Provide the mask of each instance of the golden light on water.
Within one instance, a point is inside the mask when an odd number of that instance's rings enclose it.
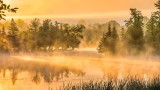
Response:
[[[155,75],[160,75],[160,65],[159,58],[153,56],[145,55],[133,56],[122,56],[118,54],[114,56],[110,54],[100,54],[96,49],[96,47],[92,48],[87,47],[82,49],[80,45],[80,49],[72,51],[66,50],[67,51],[56,50],[52,52],[43,52],[27,53],[23,53],[21,52],[17,54],[4,55],[0,56],[0,63],[0,70],[3,75],[0,76],[1,77],[5,78],[0,81],[0,85],[3,80],[5,85],[13,86],[14,87],[13,83],[17,80],[22,83],[15,84],[18,85],[16,86],[26,84],[27,81],[31,85],[33,84],[32,81],[37,80],[43,79],[42,83],[40,83],[41,86],[32,85],[37,88],[43,89],[51,85],[56,85],[59,83],[63,83],[67,81],[76,82],[82,80],[108,80],[105,78],[110,78],[114,77],[117,80],[121,79],[128,76],[135,76],[139,77],[144,78],[145,81],[148,81],[148,78],[151,78]],[[155,9],[154,4],[155,0],[149,0],[145,1],[145,5],[143,0],[83,0],[35,0],[4,0],[5,3],[10,4],[19,8],[17,14],[7,13],[6,19],[12,19],[10,18],[19,19],[24,19],[25,22],[27,22],[27,19],[37,18],[44,19],[48,18],[49,19],[53,19],[59,22],[58,19],[67,19],[71,21],[74,19],[85,19],[83,20],[91,19],[95,20],[100,19],[105,21],[105,24],[109,18],[109,20],[125,20],[130,17],[130,13],[129,8],[133,8],[137,7],[141,12],[142,10],[143,15],[149,17]],[[0,90],[5,90],[4,87],[0,87]],[[31,82],[27,79],[32,77]],[[90,27],[89,23],[87,27]],[[30,35],[26,36],[30,38]],[[6,76],[3,74],[8,74]],[[44,88],[39,88],[42,86]]]
[[[17,58],[23,60],[40,62],[47,63],[52,63],[53,65],[64,66],[71,68],[77,68],[85,71],[87,76],[88,75],[95,76],[101,78],[104,76],[106,76],[111,75],[117,77],[125,75],[124,76],[130,75],[128,76],[151,76],[155,74],[160,74],[159,70],[160,68],[160,62],[155,60],[150,59],[141,57],[135,57],[137,58],[131,57],[127,58],[119,56],[115,57],[110,56],[104,57],[106,56],[100,56],[96,55],[93,53],[93,55],[91,54],[85,53],[87,54],[81,54],[79,53],[80,56],[62,56],[64,55],[58,56],[22,56],[14,56],[14,58]],[[83,52],[83,50],[82,50],[78,52]],[[96,52],[94,50],[90,52],[92,52]],[[89,48],[88,50],[90,50]]]
[[[5,78],[1,80],[4,81],[4,86],[6,85],[10,87],[4,87],[7,89],[1,89],[4,90],[9,90],[9,88],[13,90],[12,88],[16,88],[15,90],[17,90],[18,86],[23,86],[25,82],[29,87],[30,88],[36,88],[35,90],[38,88],[43,89],[48,87],[43,80],[42,81],[39,85],[36,85],[30,80],[27,79],[32,77],[29,76],[35,75],[35,71],[37,71],[41,72],[42,76],[47,74],[48,71],[59,72],[63,71],[63,69],[65,70],[69,70],[73,71],[70,75],[69,77],[60,79],[59,81],[55,81],[51,83],[52,86],[56,85],[57,86],[67,82],[79,82],[82,80],[86,81],[89,80],[107,80],[107,78],[113,78],[117,80],[122,79],[128,76],[134,77],[135,76],[139,77],[147,81],[155,75],[159,75],[160,63],[158,60],[159,58],[152,57],[148,56],[134,56],[136,57],[130,56],[125,56],[127,57],[119,56],[114,56],[106,54],[98,54],[95,49],[89,48],[86,48],[75,51],[71,51],[71,52],[67,51],[62,52],[46,53],[32,54],[32,55],[23,53],[25,54],[13,55],[9,56],[7,60],[5,59],[6,57],[4,56],[4,61],[2,57],[2,66],[5,61],[6,63],[4,65],[10,68],[17,68],[17,70],[21,70],[19,72],[18,79],[16,82],[15,86],[13,86],[10,80],[10,75],[12,71],[12,69],[10,69],[10,73],[7,73]],[[83,72],[85,76],[74,76],[73,73],[77,73],[79,72]],[[26,88],[21,87],[24,90],[28,89],[28,87]],[[30,70],[28,71],[22,71],[24,67],[24,70]],[[29,72],[33,72],[31,74],[27,73]],[[53,66],[52,70],[50,67],[52,67]]]

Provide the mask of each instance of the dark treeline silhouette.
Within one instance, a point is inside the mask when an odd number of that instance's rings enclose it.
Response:
[[[54,23],[49,19],[44,20],[42,24],[39,19],[36,19],[32,20],[28,27],[28,30],[19,30],[15,21],[12,19],[10,23],[8,31],[7,29],[6,31],[4,25],[0,31],[0,51],[3,52],[17,52],[22,51],[26,52],[41,51],[49,51],[63,49],[61,50],[66,50],[71,49],[69,50],[74,50],[74,48],[78,48],[80,43],[80,41],[83,37],[82,33],[84,28],[85,28],[84,25],[76,24],[78,25],[71,25],[63,23],[60,23],[56,21]]]
[[[155,7],[159,10],[157,11],[152,13],[152,14],[149,20],[145,25],[144,21],[144,17],[141,12],[141,11],[138,10],[133,8],[130,9],[131,13],[130,12],[131,16],[128,21],[127,19],[125,22],[127,23],[125,25],[127,30],[124,29],[126,28],[122,28],[120,39],[117,38],[119,37],[116,31],[116,27],[112,27],[114,28],[111,30],[111,26],[109,24],[108,28],[108,32],[105,33],[100,41],[98,48],[98,51],[102,53],[108,52],[112,54],[119,53],[117,52],[124,53],[134,54],[139,54],[143,52],[148,52],[148,51],[152,53],[153,54],[160,55],[160,0],[159,0],[155,3]],[[146,31],[144,30],[144,26],[146,26]]]

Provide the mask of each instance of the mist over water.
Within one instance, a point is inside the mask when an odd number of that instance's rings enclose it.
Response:
[[[62,0],[50,0],[42,1],[35,0],[35,3],[32,3],[28,0],[24,1],[0,0],[0,53],[0,90],[160,90],[160,23],[160,0],[154,3],[151,1],[147,1],[143,5],[144,1],[133,1],[135,0],[128,1],[122,0],[118,1],[114,0],[89,0],[85,1],[79,0],[72,0],[68,1]]]
[[[74,83],[82,81],[86,81],[95,80],[95,81],[102,80],[106,80],[110,78],[114,78],[115,80],[120,79],[122,79],[129,76],[144,78],[144,77],[151,78],[156,75],[159,75],[160,73],[159,71],[160,67],[159,57],[149,56],[121,56],[119,55],[115,56],[107,54],[100,54],[94,49],[79,49],[81,50],[70,51],[47,53],[25,54],[26,53],[21,54],[7,55],[1,55],[0,71],[1,71],[0,75],[1,79],[1,86],[2,90],[7,90],[9,89],[16,90],[20,88],[21,90],[25,90],[29,89],[34,90],[47,88],[51,87],[55,89],[62,85],[63,83],[72,82]]]

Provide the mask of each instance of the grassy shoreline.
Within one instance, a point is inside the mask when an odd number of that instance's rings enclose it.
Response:
[[[152,78],[145,78],[141,79],[143,78],[132,77],[124,78],[126,79],[116,80],[112,79],[99,81],[94,81],[82,82],[84,81],[75,84],[71,83],[69,83],[65,84],[60,87],[60,90],[160,90],[160,76],[156,76],[151,79]]]

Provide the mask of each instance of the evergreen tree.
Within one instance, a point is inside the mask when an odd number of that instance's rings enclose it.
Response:
[[[6,39],[6,33],[4,25],[0,31],[0,52],[8,52],[8,47]]]
[[[110,46],[111,50],[110,48],[112,54],[115,54],[117,51],[117,45],[119,38],[118,33],[117,35],[117,31],[115,25],[114,26],[112,32],[112,37],[111,48]]]
[[[18,31],[17,25],[16,24],[13,18],[12,18],[9,29],[9,34],[12,35],[16,35]]]
[[[115,26],[115,24],[113,28],[112,35],[113,39],[116,41],[119,37],[117,33],[117,31]]]
[[[156,42],[156,53],[159,54],[160,54],[160,0],[158,0],[156,4],[155,2],[155,6],[158,10],[159,11],[155,12],[154,18],[155,16],[157,23],[156,21],[157,25],[157,29]]]
[[[121,38],[120,36],[121,40],[124,40],[125,32],[124,26],[123,28],[122,26],[121,33]]]
[[[116,52],[117,44],[119,37],[117,33],[117,31],[115,25],[111,31],[111,26],[109,23],[108,27],[108,31],[105,35],[104,33],[103,36],[101,40],[98,48],[98,52],[101,53],[110,52],[111,54],[115,54]]]
[[[40,20],[36,18],[33,20],[31,20],[31,24],[29,26],[29,30],[38,31],[39,29],[40,24]]]
[[[153,53],[156,54],[160,54],[160,0],[159,0],[155,3],[155,7],[159,10],[153,13],[152,14],[152,15],[148,23],[147,22],[147,27],[146,38],[147,44],[153,48]]]
[[[130,9],[131,13],[131,16],[129,20],[125,22],[127,23],[126,24],[127,30],[125,36],[125,43],[126,47],[128,50],[128,52],[135,54],[137,54],[144,49],[144,41],[143,30],[142,26],[143,28],[143,22],[142,24],[143,20],[143,17],[141,13],[141,12],[136,9]]]
[[[26,31],[19,31],[19,43],[20,43],[19,47],[20,51],[27,52],[29,49],[27,46],[29,38],[26,36],[28,36],[28,32]]]
[[[55,43],[56,39],[56,30],[57,30],[53,23],[50,23],[49,38],[50,37],[49,49],[50,51],[53,50],[53,47]]]
[[[63,24],[64,30],[64,34],[63,39],[64,37],[63,41],[64,39],[63,44],[64,44],[63,48],[66,50],[68,47],[69,49],[70,41],[70,33],[69,28],[72,28],[67,24]]]
[[[24,33],[25,37],[23,37],[27,39],[23,41],[26,41],[26,45],[25,45],[27,50],[29,50],[31,52],[38,50],[39,47],[38,42],[39,38],[40,38],[38,34],[39,33],[40,21],[40,20],[36,18],[37,19],[32,20],[29,26],[29,30],[25,32]]]
[[[157,25],[154,23],[156,23],[156,19],[155,19],[154,15],[152,15],[148,23],[147,24],[147,31],[145,37],[147,44],[154,48],[156,48],[156,37],[158,29],[157,31]]]
[[[39,29],[38,36],[39,37],[41,38],[38,38],[38,43],[39,47],[45,48],[43,49],[45,50],[51,43],[51,39],[49,33],[50,35],[50,27],[51,23],[52,23],[50,19],[46,19],[46,21],[45,19]]]
[[[7,36],[7,40],[8,40],[10,47],[10,51],[12,52],[20,50],[19,49],[19,44],[18,31],[19,31],[15,22],[14,19],[12,19],[10,24],[9,31]]]
[[[56,21],[55,22],[54,26],[55,32],[55,39],[54,44],[55,50],[57,50],[61,48],[62,49],[63,49],[65,40],[63,39],[65,39],[64,36],[64,31],[62,27],[63,26],[62,23],[60,23]]]
[[[108,51],[109,46],[111,39],[110,41],[111,37],[111,33],[112,35],[111,30],[111,25],[109,23],[108,27],[108,31],[105,35],[104,33],[103,36],[101,40],[99,45],[98,50],[99,53],[103,53]]]

